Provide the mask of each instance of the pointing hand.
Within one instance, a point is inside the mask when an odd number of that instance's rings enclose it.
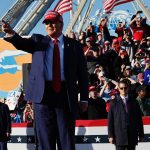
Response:
[[[2,20],[2,32],[12,35],[15,33],[14,31],[9,24],[10,23],[5,22],[7,21]]]

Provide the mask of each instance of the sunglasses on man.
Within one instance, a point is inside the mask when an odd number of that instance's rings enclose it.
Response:
[[[129,88],[127,87],[119,87],[120,90],[127,90]]]

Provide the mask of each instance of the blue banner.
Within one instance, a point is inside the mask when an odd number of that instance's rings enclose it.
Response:
[[[150,85],[150,70],[146,70],[144,73],[144,84],[146,85]]]

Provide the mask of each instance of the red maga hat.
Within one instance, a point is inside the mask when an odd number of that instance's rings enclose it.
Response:
[[[93,41],[94,40],[92,36],[86,38],[86,42]]]
[[[45,13],[43,22],[44,24],[46,20],[54,21],[55,22],[59,22],[57,21],[62,22],[63,22],[63,18],[62,17],[58,12],[50,10],[51,11],[49,11]]]
[[[114,44],[118,44],[119,42],[117,38],[114,38],[112,43]]]
[[[90,86],[89,87],[89,91],[95,91],[96,89],[96,87],[92,85]]]
[[[105,41],[104,44],[105,45],[107,45],[111,43],[109,41]]]
[[[137,53],[141,53],[145,51],[143,49],[139,49],[138,48]]]
[[[144,78],[144,73],[139,73],[137,76],[138,81],[139,80],[143,80]]]
[[[108,94],[111,96],[118,94],[120,92],[116,89],[114,89]]]

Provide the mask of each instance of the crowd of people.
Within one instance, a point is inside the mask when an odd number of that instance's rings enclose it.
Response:
[[[81,32],[80,35],[76,35],[73,31],[70,36],[70,37],[80,41],[83,46],[84,54],[86,58],[89,78],[89,104],[88,111],[80,116],[83,119],[94,119],[107,118],[107,113],[109,108],[109,104],[112,99],[113,101],[113,96],[119,93],[117,87],[120,80],[126,79],[130,87],[130,93],[133,94],[139,103],[142,111],[142,116],[149,116],[150,114],[150,78],[150,26],[146,22],[146,18],[141,16],[141,11],[137,11],[137,13],[131,18],[130,25],[123,21],[118,23],[115,31],[117,36],[111,36],[108,29],[108,18],[101,18],[101,20],[98,27],[91,24],[87,27],[85,32]]]

